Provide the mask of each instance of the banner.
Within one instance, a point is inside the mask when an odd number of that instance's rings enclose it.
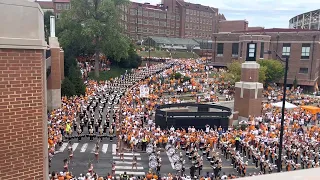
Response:
[[[149,87],[146,85],[141,85],[140,88],[140,98],[148,98],[149,94]]]

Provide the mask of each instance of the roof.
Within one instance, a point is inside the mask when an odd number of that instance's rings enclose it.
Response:
[[[269,33],[276,32],[274,33],[279,32],[303,32],[320,31],[318,30],[302,29],[297,29],[281,28],[272,28],[270,29],[257,29],[253,30],[241,31],[233,31],[233,33],[243,33],[258,32],[264,32],[268,33],[269,31]]]
[[[212,39],[198,39],[194,38],[195,41],[199,43],[208,43],[206,42],[212,43],[213,42]]]
[[[42,9],[54,9],[54,6],[52,1],[36,1],[40,6]]]
[[[206,6],[200,4],[196,4],[188,2],[180,1],[176,1],[178,4],[184,7],[188,7],[186,8],[190,9],[204,11],[209,11],[214,12],[217,11],[213,8],[208,6]]]
[[[196,41],[192,39],[176,38],[160,37],[153,36],[149,36],[149,38],[150,38],[158,44],[166,44],[183,45],[198,45],[200,44],[196,42]]]

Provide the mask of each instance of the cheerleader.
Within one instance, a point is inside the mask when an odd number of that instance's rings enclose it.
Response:
[[[67,172],[68,172],[68,159],[64,159],[64,171]]]
[[[93,165],[94,164],[90,163],[89,163],[88,167],[89,165],[88,172],[89,173],[92,175],[93,171]]]
[[[95,158],[98,163],[99,161],[99,142],[97,142],[95,146]]]
[[[73,149],[71,143],[71,141],[69,141],[68,146],[69,162],[70,163],[71,163],[73,156]]]
[[[137,170],[137,157],[135,155],[133,156],[132,169],[135,167]]]

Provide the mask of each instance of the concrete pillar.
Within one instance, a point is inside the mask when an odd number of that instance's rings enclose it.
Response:
[[[49,44],[51,52],[51,72],[47,80],[47,100],[48,110],[50,110],[58,108],[61,106],[61,85],[62,79],[61,74],[62,76],[61,70],[61,66],[63,66],[64,65],[60,65],[62,57],[60,59],[61,51],[60,53],[60,48],[57,37],[49,37]]]
[[[43,12],[37,3],[21,0],[0,0],[0,18],[0,24],[2,24],[0,31],[1,36],[0,39],[0,138],[0,179],[10,180],[21,179],[39,179],[44,180],[48,179],[48,149],[46,105],[46,88],[45,84],[46,80],[45,55],[46,44],[44,37]]]

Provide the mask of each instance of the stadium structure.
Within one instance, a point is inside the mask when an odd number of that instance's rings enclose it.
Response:
[[[289,28],[300,29],[306,29],[319,30],[320,28],[320,9],[317,9],[317,10],[306,12],[302,14],[298,15],[294,17],[289,20]]]

